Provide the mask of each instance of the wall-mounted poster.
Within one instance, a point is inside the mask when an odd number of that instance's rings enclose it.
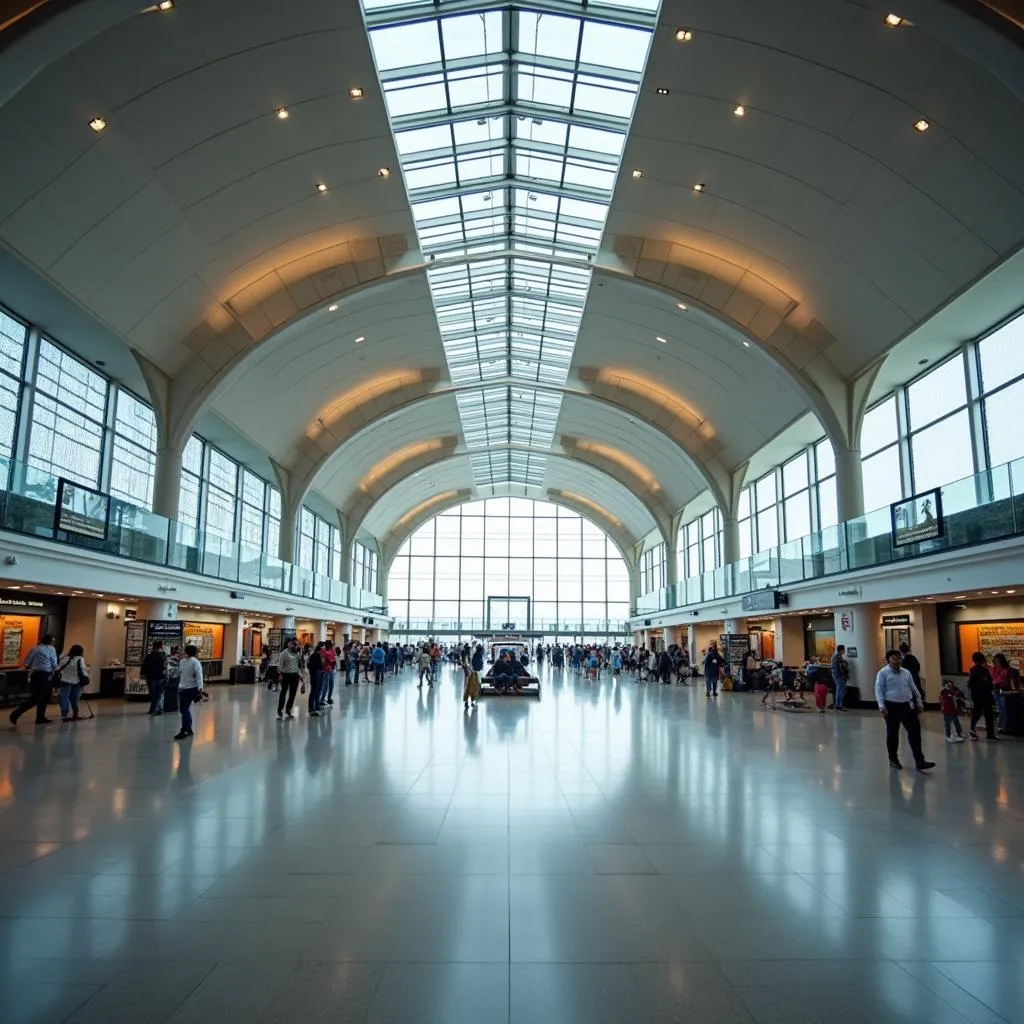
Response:
[[[1003,653],[1013,666],[1020,668],[1024,659],[1024,621],[1007,622],[957,623],[957,633],[960,667],[963,674],[968,674],[971,668],[971,656],[976,651],[983,653],[990,663],[994,654]]]
[[[58,484],[54,530],[102,540],[107,538],[109,507],[109,496],[65,478],[58,478]]]
[[[184,622],[184,644],[194,644],[198,649],[198,658],[201,662],[208,661],[221,660],[223,656],[223,647],[224,627],[223,623],[208,623]]]
[[[2,636],[2,665],[7,666],[16,666],[21,664],[21,656],[23,633],[20,623],[16,625],[12,623],[4,624]]]
[[[891,518],[892,540],[894,548],[939,538],[943,535],[943,522],[940,489],[936,489],[890,504]]]
[[[130,621],[126,624],[125,653],[125,681],[124,692],[126,696],[142,696],[148,694],[148,688],[144,680],[140,676],[140,667],[145,653],[146,627],[145,621]]]

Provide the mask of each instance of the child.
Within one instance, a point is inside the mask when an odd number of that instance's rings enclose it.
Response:
[[[943,717],[945,735],[947,743],[962,743],[964,739],[959,719],[959,712],[964,702],[964,695],[952,680],[945,680],[940,695],[940,707]],[[951,736],[951,726],[955,726],[956,736]]]
[[[481,688],[480,678],[478,670],[472,669],[467,673],[463,696],[464,700],[464,708],[468,709],[471,702],[474,709],[477,705],[477,701],[479,697]]]

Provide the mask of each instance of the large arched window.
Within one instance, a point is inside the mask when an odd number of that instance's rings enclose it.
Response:
[[[403,543],[391,567],[387,587],[389,614],[395,617],[395,633],[457,628],[469,633],[488,626],[495,630],[512,621],[517,629],[526,629],[527,606],[520,598],[530,598],[531,625],[537,630],[611,636],[622,632],[629,613],[629,572],[616,547],[597,526],[573,511],[543,501],[515,498],[497,498],[468,503],[447,511],[420,527]]]

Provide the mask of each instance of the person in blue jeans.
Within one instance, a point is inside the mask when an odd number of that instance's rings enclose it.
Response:
[[[193,722],[190,708],[192,704],[202,699],[204,678],[202,666],[197,657],[198,647],[190,644],[185,647],[185,658],[180,662],[179,707],[181,718],[181,727],[179,733],[175,735],[174,740],[181,740],[193,736]]]
[[[725,662],[718,650],[716,642],[711,642],[707,654],[704,660],[704,672],[706,688],[706,695],[709,697],[718,695],[718,685],[721,672],[725,665]]]
[[[324,662],[322,654],[322,642],[318,642],[316,646],[309,655],[307,661],[307,667],[309,678],[308,713],[312,716],[320,716],[320,699],[324,678]]]
[[[834,706],[836,711],[845,711],[844,702],[845,694],[848,681],[849,669],[845,654],[846,650],[845,645],[840,644],[836,648],[830,663],[830,670],[835,685]]]
[[[375,685],[382,685],[384,681],[384,673],[386,656],[384,651],[379,642],[373,649],[371,655],[371,659],[374,670],[374,681]]]

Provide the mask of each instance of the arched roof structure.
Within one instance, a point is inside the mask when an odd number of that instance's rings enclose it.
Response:
[[[211,410],[281,467],[294,506],[311,486],[341,511],[351,540],[359,526],[382,539],[421,501],[414,474],[436,470],[441,491],[577,494],[600,505],[629,537],[666,524],[705,488],[728,508],[742,467],[758,449],[810,410],[837,446],[854,445],[874,373],[900,339],[1014,253],[1024,241],[1024,88],[1019,33],[940,0],[907,0],[908,24],[888,28],[883,7],[832,0],[665,0],[656,21],[633,4],[600,16],[652,33],[647,59],[607,72],[617,88],[637,91],[634,116],[542,112],[521,96],[476,113],[505,120],[517,142],[473,143],[456,157],[489,152],[485,186],[509,199],[504,218],[462,212],[501,244],[478,252],[451,240],[454,220],[421,204],[483,194],[483,188],[429,177],[442,156],[413,133],[439,119],[399,110],[392,98],[413,58],[385,52],[386,31],[405,17],[355,0],[180,0],[166,13],[114,0],[43,6],[0,32],[0,136],[16,158],[0,169],[0,242],[37,275],[69,297],[143,368],[165,447],[182,442],[202,412]],[[544,119],[581,130],[560,157],[566,175],[586,131],[624,131],[621,165],[601,163],[609,200],[604,230],[588,221],[598,186],[549,181],[520,161],[552,156]],[[550,352],[531,363],[522,342],[540,316]],[[540,253],[540,223],[570,239],[554,256]],[[505,61],[501,47],[460,57],[467,68]],[[462,287],[480,318],[468,327],[453,313]],[[543,211],[568,200],[581,204],[573,216]],[[489,4],[507,33],[511,13]]]

